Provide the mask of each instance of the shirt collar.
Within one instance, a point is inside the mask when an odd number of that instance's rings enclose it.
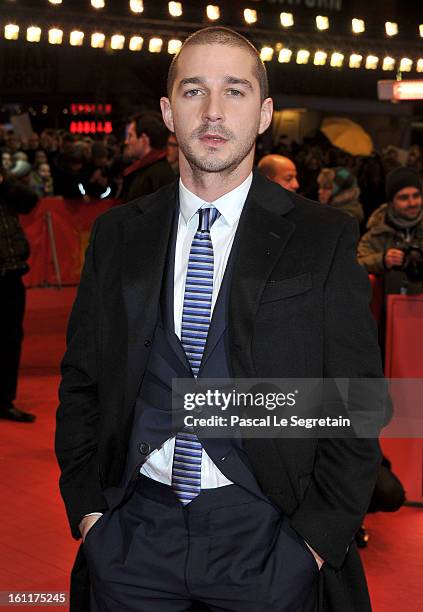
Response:
[[[206,202],[188,189],[182,182],[182,180],[179,181],[179,198],[181,215],[187,225],[192,217],[196,214],[198,210],[206,204],[211,204],[217,208],[227,224],[233,225],[237,222],[240,216],[251,185],[253,176],[252,171],[245,180],[239,186],[212,202]]]

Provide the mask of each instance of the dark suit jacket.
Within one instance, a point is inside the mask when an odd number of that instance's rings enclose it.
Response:
[[[357,223],[351,217],[325,206],[316,204],[285,190],[256,173],[239,223],[229,309],[230,353],[234,377],[294,378],[345,377],[382,377],[382,373],[374,323],[368,308],[370,289],[366,274],[356,262]],[[110,211],[98,219],[93,230],[78,294],[70,319],[67,338],[68,346],[62,365],[63,376],[57,420],[56,451],[62,471],[60,485],[74,538],[80,537],[78,525],[84,514],[108,508],[102,490],[119,484],[124,466],[135,400],[147,361],[156,322],[163,270],[177,197],[177,181],[151,195]],[[296,439],[245,439],[245,447],[257,479],[264,492],[288,515],[295,530],[327,561],[320,578],[320,609],[332,612],[365,612],[369,607],[365,582],[352,538],[367,510],[381,457],[377,441],[366,439]],[[75,584],[87,578],[81,546],[74,572]]]

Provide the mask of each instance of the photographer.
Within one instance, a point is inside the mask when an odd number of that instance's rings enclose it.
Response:
[[[34,208],[38,200],[37,194],[27,186],[20,182],[18,178],[8,176],[0,165],[0,322],[0,418],[22,422],[33,422],[36,418],[32,414],[22,411],[15,407],[13,403],[16,396],[18,373],[23,335],[23,322],[25,307],[25,289],[22,279],[23,274],[28,270],[27,260],[29,255],[29,245],[19,222],[19,214],[27,214]]]
[[[423,293],[423,210],[422,183],[418,174],[413,169],[400,167],[393,170],[387,175],[385,185],[388,202],[380,206],[372,215],[367,224],[368,231],[362,238],[358,246],[358,261],[370,273],[384,276],[385,293],[401,293],[416,294]]]

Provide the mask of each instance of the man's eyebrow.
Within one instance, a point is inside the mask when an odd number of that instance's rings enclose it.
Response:
[[[224,79],[225,83],[235,85],[242,85],[250,89],[253,89],[252,84],[249,80],[233,76],[226,76]]]
[[[225,84],[236,85],[241,85],[249,89],[253,89],[252,84],[249,80],[238,77],[228,75],[223,78]],[[179,84],[179,87],[183,87],[184,85],[188,85],[192,84],[197,85],[205,85],[205,79],[199,76],[195,76],[193,77],[189,77],[182,79]]]
[[[201,85],[199,84],[204,84],[204,79],[198,76],[194,76],[196,77],[188,77],[180,80],[179,87],[190,84]]]

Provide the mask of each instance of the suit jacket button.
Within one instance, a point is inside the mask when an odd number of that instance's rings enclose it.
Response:
[[[140,453],[144,455],[148,455],[150,452],[151,447],[150,446],[149,444],[145,442],[142,442],[138,444],[138,449]]]
[[[149,348],[150,347],[152,343],[150,339],[146,339],[144,342],[144,346],[147,348]]]

